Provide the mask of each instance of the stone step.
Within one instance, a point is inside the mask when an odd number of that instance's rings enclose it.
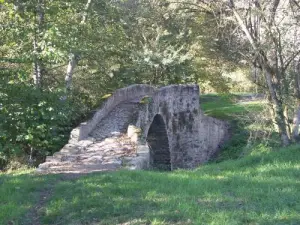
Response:
[[[53,156],[47,156],[45,162],[50,162],[48,163],[52,162],[50,163],[57,163],[62,161],[60,159]]]
[[[89,172],[110,170],[114,170],[123,167],[126,161],[130,162],[133,158],[137,157],[136,143],[130,139],[133,139],[125,134],[128,124],[132,118],[133,113],[135,113],[138,108],[138,103],[122,103],[112,110],[105,118],[100,121],[87,139],[79,141],[75,141],[79,136],[79,130],[72,132],[70,141],[60,151],[53,154],[53,156],[48,156],[45,163],[41,164],[38,169],[39,172],[48,173]],[[129,163],[131,167],[133,163]]]
[[[40,164],[38,168],[41,169],[48,169],[52,167],[59,166],[67,166],[72,164],[69,162],[46,162],[42,164]]]
[[[137,156],[135,147],[135,143],[131,142],[129,137],[116,133],[116,135],[112,137],[107,138],[99,142],[92,141],[80,141],[84,147],[78,146],[78,144],[69,144],[65,145],[63,149],[59,152],[54,153],[54,155],[46,157],[46,162],[40,165],[37,171],[43,173],[58,173],[79,172],[81,171],[86,172],[90,172],[110,170],[114,170],[123,167],[125,164],[125,157],[130,161]]]
[[[54,158],[59,159],[63,158],[66,154],[67,153],[59,152],[55,152],[53,155]]]
[[[122,166],[120,162],[115,162],[111,161],[113,162],[101,163],[102,164],[96,163],[81,163],[61,164],[47,164],[45,163],[37,169],[38,172],[43,173],[71,173],[69,172],[78,173],[84,173],[101,171],[114,170],[118,169]],[[47,167],[44,166],[47,165]]]

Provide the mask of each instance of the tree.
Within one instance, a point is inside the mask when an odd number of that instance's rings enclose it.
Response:
[[[198,17],[195,11],[180,7],[177,3],[161,0],[129,0],[125,1],[105,0],[69,0],[65,1],[55,0],[15,0],[2,0],[0,10],[0,52],[1,68],[8,76],[0,81],[0,92],[1,112],[0,128],[6,131],[0,137],[0,145],[5,143],[6,156],[10,155],[8,143],[15,147],[32,156],[34,152],[43,152],[48,155],[47,149],[56,150],[53,146],[49,147],[43,138],[55,141],[55,132],[49,132],[49,128],[63,131],[73,115],[76,122],[88,108],[98,107],[102,96],[111,92],[118,88],[134,83],[146,83],[156,85],[164,85],[176,83],[197,83],[207,81],[225,90],[221,74],[225,60],[221,61],[217,53],[212,53],[209,48],[217,43],[209,44],[209,38],[204,35],[207,31],[214,33],[208,28],[210,24],[204,24],[205,17]],[[80,113],[76,113],[77,105],[82,105]],[[17,90],[21,96],[15,96]],[[209,56],[203,56],[210,52]]]
[[[265,0],[260,1],[256,0],[245,1],[245,0],[213,1],[200,0],[197,4],[186,1],[180,2],[206,14],[214,15],[217,27],[223,32],[225,27],[227,32],[219,37],[226,43],[229,50],[235,52],[250,65],[260,70],[264,79],[262,85],[269,96],[269,101],[272,107],[275,124],[278,128],[283,145],[287,145],[292,141],[291,130],[288,117],[288,109],[294,109],[290,106],[297,98],[293,92],[299,88],[295,84],[295,78],[296,76],[292,77],[289,71],[294,61],[299,58],[300,48],[298,35],[300,27],[297,14],[294,8],[299,6],[295,0],[286,1],[276,0],[269,1]]]

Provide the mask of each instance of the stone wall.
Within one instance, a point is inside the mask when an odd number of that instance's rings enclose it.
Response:
[[[150,127],[154,117],[158,114],[162,117],[166,125],[168,135],[168,139],[171,157],[171,169],[182,168],[192,168],[206,161],[219,150],[226,137],[225,136],[229,127],[225,122],[203,115],[199,106],[199,87],[196,85],[171,85],[157,90],[152,97],[151,102],[141,108],[138,120],[136,126],[141,127],[143,131],[142,139],[147,139],[149,128]]]
[[[224,121],[219,120],[215,118],[206,116],[201,112],[200,118],[200,122],[198,123],[199,129],[199,135],[200,143],[205,143],[206,150],[203,155],[203,160],[206,161],[208,160],[219,151],[224,142],[229,139],[229,123]],[[198,163],[197,161],[196,164]]]
[[[140,97],[138,96],[152,95],[156,89],[153,87],[148,85],[140,84],[135,84],[137,85],[132,85],[125,88],[119,89],[114,92],[112,96],[107,99],[107,100],[102,106],[95,114],[92,119],[86,122],[80,124],[79,133],[79,140],[82,140],[88,137],[88,136],[101,120],[118,105],[123,102],[129,101],[133,99]]]
[[[135,105],[134,110],[138,109],[138,113],[131,113],[135,116],[127,126],[133,126],[138,128],[139,132],[139,136],[130,134],[138,144],[143,149],[140,162],[144,165],[155,164],[160,164],[166,160],[166,164],[170,163],[170,169],[185,168],[193,168],[209,160],[218,151],[228,136],[228,123],[204,115],[199,106],[199,87],[196,85],[171,85],[159,89],[146,85],[133,85],[126,88],[117,90],[96,113],[92,119],[72,131],[70,142],[87,139],[89,135],[98,134],[97,129],[105,129],[105,123],[113,123],[113,117],[120,115],[115,121],[122,119],[121,114],[113,113],[118,106],[122,110],[124,103],[131,103]],[[152,121],[158,117],[164,125],[164,129],[156,124]],[[144,152],[147,148],[147,140],[148,138],[149,154]],[[141,101],[145,96],[149,96],[146,101]],[[160,127],[157,131],[157,135],[154,134],[156,127]]]

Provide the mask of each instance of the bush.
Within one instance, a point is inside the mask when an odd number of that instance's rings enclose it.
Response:
[[[68,139],[70,131],[83,115],[86,112],[85,107],[81,107],[78,101],[69,97],[67,100],[62,100],[63,92],[58,92],[48,91],[38,89],[31,85],[20,83],[9,82],[5,85],[1,85],[0,98],[0,170],[9,164],[9,162],[17,161],[30,164],[35,165],[43,161],[45,157],[57,151],[65,144]]]

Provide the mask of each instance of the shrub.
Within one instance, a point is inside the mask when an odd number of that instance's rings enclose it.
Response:
[[[38,89],[33,86],[21,82],[19,83],[9,82],[4,85],[0,85],[0,169],[3,169],[9,162],[18,161],[35,165],[42,161],[47,156],[58,150],[64,145],[68,138],[70,131],[83,115],[86,111],[85,107],[81,107],[78,100],[68,97],[67,100],[63,100],[64,93]]]

